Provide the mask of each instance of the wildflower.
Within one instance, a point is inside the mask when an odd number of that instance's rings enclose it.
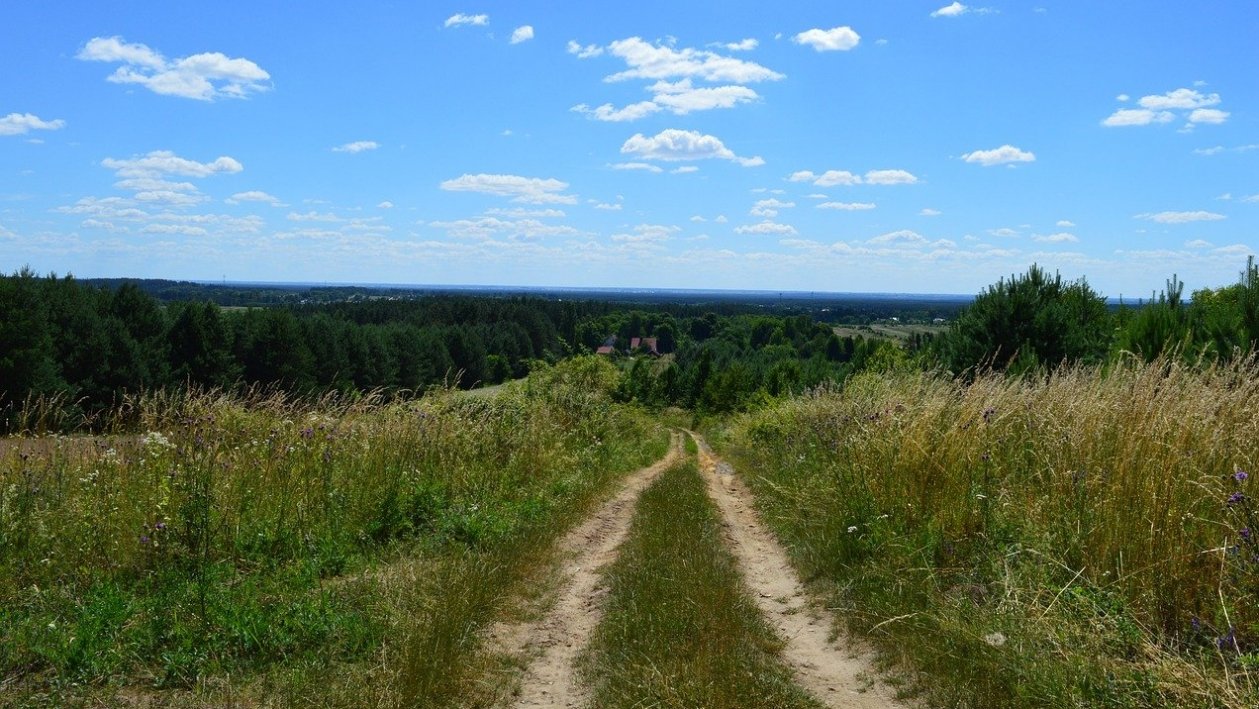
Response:
[[[1235,505],[1240,503],[1245,500],[1245,496],[1240,491],[1231,493],[1227,500],[1227,505]]]
[[[994,632],[984,636],[984,641],[989,645],[995,648],[1001,647],[1006,643],[1007,639],[1003,633],[999,632]]]
[[[165,522],[159,520],[154,526],[155,531],[165,531],[167,526]]]
[[[150,543],[150,539],[148,535],[141,534],[139,540],[142,545],[146,545]]]
[[[982,416],[985,423],[990,423],[992,418],[996,412],[994,408],[988,406],[983,412]]]
[[[301,438],[308,440],[312,438],[314,432],[312,428],[308,426],[301,431]]]
[[[1201,623],[1200,619],[1196,616],[1192,617],[1190,622],[1191,630],[1195,633],[1201,632]]]
[[[1239,483],[1243,482],[1248,479],[1248,473],[1242,470],[1238,470],[1232,476],[1235,481]]]
[[[1251,541],[1251,531],[1249,527],[1243,527],[1239,532],[1239,536],[1245,541]]]
[[[851,534],[852,533],[856,532],[858,528],[857,526],[850,526],[847,528],[847,532]]]

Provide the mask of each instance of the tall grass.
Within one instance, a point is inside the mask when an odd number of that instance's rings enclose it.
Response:
[[[619,557],[607,573],[608,594],[605,615],[582,662],[584,674],[594,689],[594,707],[657,707],[731,709],[739,707],[800,708],[819,706],[797,687],[778,657],[781,645],[747,594],[733,557],[724,547],[720,516],[706,492],[693,457],[667,470],[641,497],[632,528]]]
[[[160,394],[129,401],[116,412],[115,434],[93,438],[10,439],[0,444],[0,686],[30,700],[62,701],[80,685],[99,687],[197,688],[215,678],[272,673],[261,691],[312,703],[360,703],[367,677],[379,703],[411,704],[460,694],[468,679],[458,671],[476,647],[476,632],[549,541],[609,480],[665,451],[665,434],[632,409],[611,403],[616,373],[591,357],[542,371],[490,398],[440,391],[416,400],[386,402],[376,398],[297,400],[273,393],[234,397],[213,392]]]
[[[1068,367],[1042,378],[979,377],[969,385],[935,375],[906,373],[855,378],[841,391],[824,391],[743,416],[725,432],[722,444],[744,464],[767,514],[807,576],[827,584],[855,629],[925,672],[932,703],[965,706],[1259,706],[1259,548],[1253,471],[1259,460],[1259,374],[1253,361],[1200,371],[1162,360],[1149,365],[1124,363],[1107,370]]]

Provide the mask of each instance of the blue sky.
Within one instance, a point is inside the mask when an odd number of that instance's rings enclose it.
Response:
[[[1198,3],[958,2],[500,2],[294,3],[21,2],[7,8],[0,39],[0,268],[104,276],[246,280],[969,293],[1035,262],[1115,296],[1145,297],[1175,272],[1192,288],[1230,284],[1259,244],[1259,76],[1255,74],[1259,17],[1251,1]]]

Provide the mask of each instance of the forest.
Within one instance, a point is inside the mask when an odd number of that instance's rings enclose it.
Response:
[[[40,276],[26,269],[0,278],[0,405],[7,426],[13,426],[30,400],[57,398],[65,426],[90,425],[94,414],[117,405],[127,395],[186,386],[227,390],[263,387],[303,395],[379,392],[389,396],[422,392],[432,386],[482,387],[524,377],[532,366],[592,352],[613,337],[621,344],[612,353],[626,372],[617,397],[656,407],[675,405],[705,413],[741,412],[773,398],[841,382],[861,370],[941,369],[965,377],[985,368],[1020,373],[1071,363],[1097,364],[1128,355],[1149,361],[1169,353],[1190,362],[1225,362],[1248,355],[1259,334],[1259,270],[1251,260],[1236,284],[1184,294],[1184,285],[1173,275],[1160,293],[1141,305],[1112,307],[1083,280],[1068,281],[1034,266],[988,287],[961,311],[916,303],[853,307],[850,322],[869,322],[872,316],[910,320],[950,314],[947,331],[915,333],[905,340],[837,334],[831,326],[839,308],[774,308],[738,303],[620,303],[521,296],[439,294],[417,297],[348,295],[347,299],[247,307],[218,305],[212,300],[165,300],[173,295],[196,294],[230,302],[260,297],[257,292],[143,281],[80,281],[72,277]],[[636,338],[655,338],[657,352],[636,357],[625,346]]]

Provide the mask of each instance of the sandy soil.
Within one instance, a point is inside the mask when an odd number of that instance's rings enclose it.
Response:
[[[785,551],[762,523],[751,503],[751,493],[728,464],[720,460],[697,434],[691,433],[699,448],[699,463],[710,493],[721,512],[727,542],[762,613],[786,643],[782,656],[794,674],[798,684],[826,706],[867,709],[903,706],[893,700],[891,691],[879,683],[872,656],[842,636],[832,641],[834,619],[810,598],[788,561]]]
[[[638,498],[659,475],[683,455],[681,434],[674,434],[669,453],[660,461],[629,476],[618,493],[593,515],[573,530],[559,543],[563,560],[562,579],[554,595],[557,599],[549,612],[540,620],[509,625],[497,624],[490,629],[487,645],[495,652],[515,656],[532,657],[511,706],[522,708],[578,707],[589,703],[589,692],[577,679],[574,663],[602,617],[602,600],[607,591],[601,584],[600,569],[616,559],[620,546],[628,534]]]

